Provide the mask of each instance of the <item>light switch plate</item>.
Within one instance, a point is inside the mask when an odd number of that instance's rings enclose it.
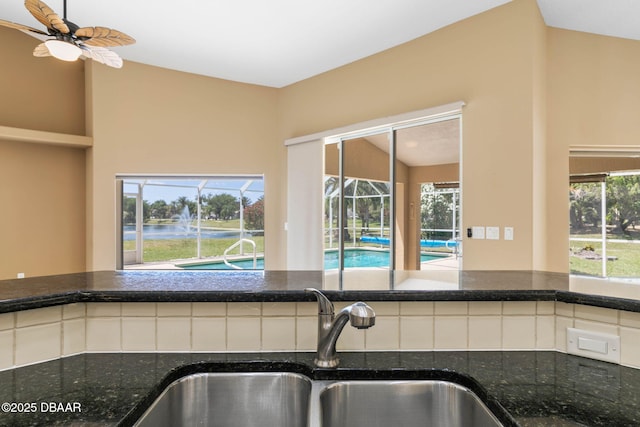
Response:
[[[472,238],[475,239],[485,239],[485,227],[479,226],[475,226],[473,227],[472,228]]]
[[[500,227],[496,227],[490,226],[492,227],[486,227],[486,239],[493,240],[499,240],[500,236]]]
[[[620,364],[620,336],[602,333],[598,333],[574,328],[567,328],[567,353],[610,362]]]
[[[504,227],[504,240],[513,240],[514,238],[514,228],[512,227]]]

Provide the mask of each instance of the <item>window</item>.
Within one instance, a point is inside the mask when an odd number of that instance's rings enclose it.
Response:
[[[353,274],[341,272],[368,270],[369,277],[380,276],[379,283],[391,277],[388,271],[455,270],[459,268],[459,241],[460,205],[459,178],[460,114],[447,114],[442,116],[370,130],[327,139],[325,143],[324,200],[324,270],[338,269],[339,282],[344,290],[361,279]]]
[[[123,176],[117,178],[120,204],[118,211],[119,247],[117,269],[235,269],[255,269],[260,270],[264,268],[264,188],[263,176]]]
[[[399,289],[430,285],[430,276],[457,279],[461,250],[458,230],[460,222],[462,195],[459,189],[461,150],[461,110],[463,101],[390,117],[385,117],[287,140],[288,183],[287,194],[287,269],[292,270],[325,270],[324,289]],[[433,245],[423,244],[422,228],[441,228],[422,224],[422,186],[426,183],[446,183],[456,189],[443,197],[450,197],[451,223],[447,223],[448,237],[434,239]]]
[[[619,171],[600,174],[571,175],[569,191],[570,252],[570,271],[574,274],[604,277],[629,278],[640,278],[640,171]]]

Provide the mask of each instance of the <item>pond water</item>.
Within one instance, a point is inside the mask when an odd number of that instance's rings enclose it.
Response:
[[[179,224],[168,224],[164,225],[143,225],[143,238],[149,240],[153,239],[158,240],[176,239],[191,238],[195,239],[197,235],[195,227],[190,227],[188,231],[185,227]],[[219,230],[201,229],[201,238],[215,238],[236,239],[240,239],[240,232],[235,230]],[[123,240],[127,241],[131,241],[135,240],[135,226],[131,225],[123,226]]]

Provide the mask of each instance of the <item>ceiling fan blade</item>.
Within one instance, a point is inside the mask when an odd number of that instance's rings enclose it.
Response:
[[[86,57],[111,67],[116,68],[121,68],[123,65],[123,61],[120,56],[116,53],[108,49],[100,47],[92,47],[81,44],[79,45],[82,50],[82,54]]]
[[[120,31],[104,27],[84,27],[76,30],[75,32],[75,36],[82,40],[83,43],[90,46],[104,47],[113,46],[123,46],[135,43],[135,39]]]
[[[46,57],[51,56],[51,54],[45,43],[41,43],[34,49],[33,54],[36,57]]]
[[[48,36],[48,33],[28,26],[11,22],[10,21],[0,20],[0,26],[4,26],[9,28],[18,29],[16,30],[26,31],[34,33]]]
[[[25,6],[30,13],[41,23],[52,30],[65,34],[69,33],[69,28],[62,18],[61,18],[48,6],[43,2],[39,0],[25,0]]]

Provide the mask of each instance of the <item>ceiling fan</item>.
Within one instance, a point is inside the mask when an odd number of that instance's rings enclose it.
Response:
[[[64,13],[62,18],[43,2],[39,0],[25,0],[25,7],[39,22],[46,26],[47,32],[24,25],[14,23],[0,19],[0,25],[16,29],[44,41],[35,48],[33,54],[37,57],[53,56],[64,61],[76,61],[81,55],[114,68],[122,68],[123,62],[119,55],[106,48],[113,46],[122,46],[136,43],[133,38],[117,30],[104,27],[81,27],[67,20],[66,13],[66,0],[64,0]]]

